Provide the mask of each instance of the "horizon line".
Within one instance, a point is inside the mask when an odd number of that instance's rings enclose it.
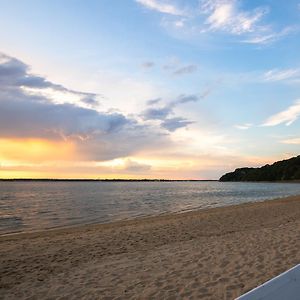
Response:
[[[164,178],[160,179],[159,178],[155,179],[146,179],[148,178],[139,179],[135,178],[131,179],[122,179],[118,178],[112,179],[95,179],[89,178],[91,179],[79,178],[0,178],[0,181],[219,181],[219,179],[162,179]]]

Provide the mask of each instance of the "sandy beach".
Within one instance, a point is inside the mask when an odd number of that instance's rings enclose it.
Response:
[[[177,214],[98,225],[88,225],[79,227],[13,235],[0,237],[0,299],[231,299],[257,286],[300,262],[300,196],[276,200]]]

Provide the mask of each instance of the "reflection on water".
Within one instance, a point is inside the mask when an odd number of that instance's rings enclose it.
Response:
[[[101,223],[130,218],[159,214],[169,212],[177,212],[236,204],[252,201],[258,201],[292,195],[300,194],[300,184],[274,183],[231,183],[209,182],[0,182],[0,233],[42,230],[42,229],[91,223]]]

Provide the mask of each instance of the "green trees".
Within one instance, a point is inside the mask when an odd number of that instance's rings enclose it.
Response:
[[[219,181],[271,181],[294,180],[300,180],[300,155],[290,159],[276,162],[271,165],[266,165],[262,167],[258,168],[239,168],[232,172],[226,174],[221,177]]]

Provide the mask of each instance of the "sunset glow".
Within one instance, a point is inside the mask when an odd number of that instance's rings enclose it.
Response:
[[[57,160],[70,160],[75,159],[75,152],[74,145],[68,142],[62,141],[54,141],[38,139],[0,139],[0,158],[2,162],[8,161],[19,162],[39,163],[41,162]]]

